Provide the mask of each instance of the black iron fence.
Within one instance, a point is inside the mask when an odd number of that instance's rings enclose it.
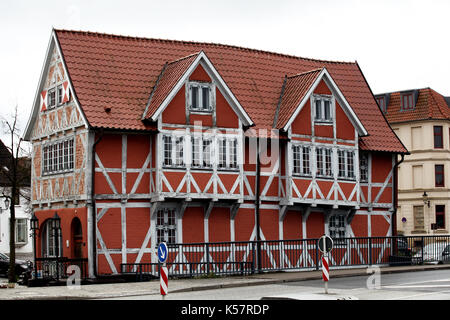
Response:
[[[170,277],[182,277],[249,274],[256,272],[291,270],[320,270],[322,256],[317,243],[318,239],[296,239],[292,240],[276,240],[260,241],[259,246],[257,241],[238,242],[202,243],[174,244],[168,245],[169,253],[167,263]],[[384,265],[405,265],[431,263],[450,263],[450,236],[399,236],[397,237],[360,237],[335,239],[333,250],[328,254],[330,268],[345,268],[357,266]],[[135,275],[138,280],[150,278],[159,276],[159,263],[129,263],[120,265],[121,274]]]
[[[80,277],[80,280],[87,279],[88,275],[88,260],[84,258],[78,259],[71,259],[64,257],[48,257],[44,258],[36,258],[36,266],[37,274],[32,276],[33,278],[40,279],[48,281],[57,281],[65,279],[72,275]]]

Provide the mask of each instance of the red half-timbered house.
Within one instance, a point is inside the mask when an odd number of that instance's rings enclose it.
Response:
[[[33,207],[41,227],[37,250],[38,256],[58,255],[89,258],[89,276],[120,273],[120,263],[156,262],[155,248],[159,242],[182,243],[316,238],[326,233],[335,238],[391,235],[395,202],[395,169],[398,154],[407,152],[385,120],[357,63],[321,61],[227,45],[129,37],[86,32],[53,30],[32,112],[25,135],[33,144],[32,186]],[[48,219],[56,212],[61,216],[62,232],[57,247],[46,229]]]

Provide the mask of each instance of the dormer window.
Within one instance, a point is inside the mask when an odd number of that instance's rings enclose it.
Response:
[[[189,110],[196,112],[210,112],[214,109],[212,104],[213,98],[212,96],[213,92],[213,83],[191,82],[189,84]]]
[[[314,110],[314,116],[315,122],[332,122],[332,96],[319,95],[318,96],[314,96],[313,100]]]
[[[401,97],[401,106],[402,110],[410,110],[414,109],[414,102],[413,95],[412,93],[408,93],[406,94],[402,94]]]
[[[384,96],[382,97],[377,97],[376,99],[378,104],[380,108],[383,112],[386,112],[386,101]]]

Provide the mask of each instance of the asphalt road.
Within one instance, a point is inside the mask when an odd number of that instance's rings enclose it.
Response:
[[[389,274],[381,274],[378,278],[376,273],[365,276],[346,277],[330,279],[328,286],[328,295],[324,295],[324,284],[322,280],[312,280],[269,285],[247,286],[243,287],[175,293],[170,293],[170,286],[166,300],[259,300],[264,297],[293,298],[304,300],[326,300],[338,297],[352,300],[450,300],[450,270],[435,270],[431,271],[409,272]],[[116,298],[122,300],[161,300],[161,295],[143,295],[130,297]]]

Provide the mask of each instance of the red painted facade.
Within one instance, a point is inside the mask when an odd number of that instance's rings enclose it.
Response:
[[[259,148],[267,144],[267,152],[260,154],[260,200],[259,211],[260,231],[256,230],[256,221],[257,141],[241,107],[212,63],[202,52],[196,59],[189,57],[190,64],[178,63],[186,70],[182,83],[163,78],[171,75],[161,72],[159,83],[167,85],[165,96],[172,98],[152,111],[157,121],[143,120],[144,125],[158,130],[141,131],[89,129],[83,151],[76,154],[77,167],[87,162],[83,179],[91,188],[83,189],[81,200],[66,207],[59,202],[47,209],[45,201],[33,209],[42,224],[57,211],[61,217],[63,256],[73,257],[71,222],[77,217],[81,222],[83,247],[82,256],[89,259],[90,272],[98,275],[120,273],[120,263],[156,262],[155,249],[159,240],[181,243],[243,241],[255,240],[258,232],[263,240],[315,238],[341,230],[346,237],[386,236],[391,234],[391,221],[393,209],[393,171],[396,152],[373,151],[361,148],[360,144],[365,128],[339,88],[326,71],[317,72],[314,82],[309,83],[302,98],[292,106],[289,119],[283,119],[285,128],[273,127],[279,135],[270,139],[260,138]],[[316,101],[324,97],[330,101],[331,117],[325,121],[316,120]],[[190,104],[195,100],[210,103],[210,110],[196,110]],[[210,88],[207,94],[200,90],[193,99],[192,83]],[[351,154],[344,164],[345,170],[340,167],[339,153],[343,150]],[[331,173],[324,177],[319,175],[321,165],[330,167]],[[362,156],[366,161],[367,170],[362,178],[360,167]],[[297,146],[310,148],[298,157],[294,153]],[[324,152],[320,161],[319,149],[330,149],[329,164]],[[194,140],[200,136],[199,151],[194,155]],[[196,156],[201,157],[202,165],[194,166]],[[176,72],[174,62],[166,69]],[[350,176],[346,178],[341,177],[340,169]],[[202,258],[191,254],[190,261]],[[212,152],[204,151],[209,142]],[[264,137],[260,131],[255,130],[257,136]],[[343,216],[343,223],[334,218]],[[93,175],[93,186],[89,181]]]

